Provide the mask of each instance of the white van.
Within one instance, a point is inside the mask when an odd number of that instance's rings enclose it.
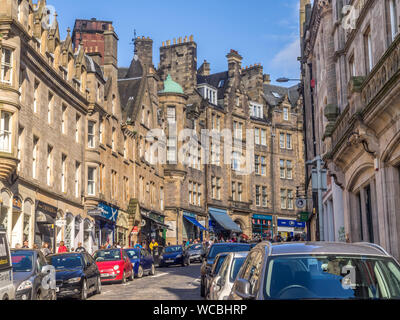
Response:
[[[7,238],[6,230],[0,227],[0,300],[15,300],[15,289],[13,283],[12,261],[11,258],[9,244]]]

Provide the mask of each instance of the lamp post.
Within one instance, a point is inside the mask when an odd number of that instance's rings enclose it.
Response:
[[[278,78],[276,81],[280,83],[285,83],[291,81],[303,81],[300,79],[290,79],[286,77],[280,77],[282,78]]]

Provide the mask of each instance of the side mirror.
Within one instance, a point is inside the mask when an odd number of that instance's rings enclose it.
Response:
[[[251,289],[251,287],[250,282],[244,279],[237,279],[236,285],[235,292],[237,295],[245,300],[250,300],[255,299],[255,296],[254,295],[250,293]]]

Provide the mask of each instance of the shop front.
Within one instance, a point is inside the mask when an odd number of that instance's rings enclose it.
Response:
[[[36,201],[35,220],[35,232],[34,243],[40,248],[43,242],[48,242],[52,251],[55,251],[56,245],[56,235],[55,224],[57,217],[58,208],[46,203],[40,201]]]
[[[252,216],[252,233],[253,239],[261,239],[264,241],[270,241],[272,240],[274,235],[273,230],[273,217],[268,215],[261,215],[257,214]]]
[[[126,212],[120,211],[118,217],[116,225],[116,243],[118,243],[121,247],[125,247],[129,243],[128,238],[129,240],[129,234],[128,236],[129,231],[129,227],[128,216]]]
[[[306,225],[305,222],[298,222],[297,220],[291,219],[282,219],[278,218],[277,220],[277,224],[278,228],[277,227],[278,235],[282,236],[281,237],[281,238],[286,239],[290,234],[291,238],[297,234],[302,234],[305,230]]]
[[[192,239],[192,240],[197,239],[201,239],[199,240],[203,241],[203,232],[208,230],[197,220],[197,215],[194,213],[184,211],[183,214],[183,219],[182,223],[183,227],[183,240],[186,241]]]
[[[209,211],[210,216],[209,225],[211,236],[212,238],[220,240],[226,240],[230,238],[234,234],[238,235],[242,234],[242,230],[231,218],[228,214],[227,210],[216,208],[211,208],[210,206]]]
[[[141,211],[142,218],[141,227],[138,238],[138,240],[141,244],[143,242],[150,243],[153,238],[160,246],[164,247],[166,243],[166,231],[170,228],[164,223],[165,217],[157,212],[151,211],[146,210],[142,208]]]
[[[88,215],[92,217],[95,221],[95,242],[94,246],[100,248],[107,245],[114,245],[116,221],[118,220],[119,208],[110,206],[104,203],[99,203],[98,206],[88,211]]]

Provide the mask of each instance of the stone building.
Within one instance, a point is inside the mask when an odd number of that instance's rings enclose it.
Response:
[[[344,240],[344,233],[353,241],[365,241],[374,242],[381,245],[398,259],[400,255],[399,222],[400,205],[399,201],[400,189],[399,123],[400,107],[398,103],[398,90],[399,82],[397,78],[399,41],[399,1],[333,1],[316,1],[309,9],[303,37],[303,65],[307,124],[312,125],[315,129],[316,154],[322,155],[331,178],[331,193],[325,196],[325,211],[322,217],[322,234],[326,240]],[[343,225],[343,230],[337,229]]]
[[[60,39],[57,15],[51,16],[46,7],[46,0],[7,1],[0,8],[0,55],[1,67],[0,90],[0,187],[2,198],[0,223],[6,226],[13,246],[26,240],[39,246],[43,241],[50,242],[54,250],[62,239],[72,249],[80,242],[91,252],[107,242],[128,245],[153,238],[163,245],[206,236],[210,234],[227,236],[234,232],[256,237],[271,238],[279,232],[302,232],[304,226],[296,222],[296,188],[304,182],[302,115],[297,87],[287,88],[272,86],[261,65],[242,68],[242,57],[232,49],[227,56],[228,71],[212,74],[210,64],[205,61],[198,69],[197,60],[197,46],[192,36],[165,43],[160,47],[160,62],[156,69],[153,60],[153,41],[149,38],[136,38],[134,55],[129,68],[117,67],[118,39],[111,22],[94,20],[77,20],[71,37],[69,29],[65,40]],[[208,130],[212,137],[203,140],[202,130]],[[233,146],[225,152],[227,142]]]
[[[82,46],[74,46],[69,31],[66,40],[60,39],[57,15],[50,17],[44,0],[34,4],[29,0],[16,1],[2,1],[0,8],[0,46],[1,76],[0,83],[1,145],[0,161],[2,205],[0,223],[6,227],[12,246],[27,240],[40,246],[43,241],[49,242],[54,250],[62,239],[69,248],[76,247],[79,241],[90,251],[95,250],[107,238],[106,225],[113,235],[110,240],[118,239],[116,225],[120,225],[122,241],[126,241],[128,234],[128,217],[126,213],[129,202],[129,190],[133,189],[134,182],[130,173],[133,161],[126,149],[132,148],[134,134],[121,124],[121,112],[118,101],[116,48],[117,38],[111,26],[104,32],[105,42],[104,63],[100,63],[99,54],[88,55]],[[94,214],[89,213],[101,204],[101,210]],[[123,180],[121,176],[126,176],[128,180]]]
[[[279,232],[304,232],[304,225],[296,223],[296,189],[304,180],[304,158],[302,125],[303,121],[297,86],[289,89],[270,85],[269,76],[264,74],[261,64],[245,68],[241,66],[242,57],[234,50],[227,54],[228,71],[214,74],[210,73],[210,64],[206,61],[197,69],[197,46],[192,36],[165,42],[160,49],[160,61],[155,78],[158,82],[158,101],[155,96],[153,102],[158,107],[160,128],[166,133],[165,162],[162,166],[164,181],[165,205],[165,223],[170,227],[166,232],[166,242],[177,243],[202,236],[202,231],[222,232],[227,236],[230,231],[242,232],[250,237],[263,235],[264,238],[271,238]],[[143,65],[152,64],[152,41],[142,37],[135,40],[135,59]],[[202,140],[202,130],[213,130],[221,140],[214,144],[212,138],[208,143]],[[125,87],[125,81],[139,81],[140,74],[133,73],[119,79],[121,95]],[[232,152],[224,153],[224,138],[234,142]],[[178,135],[184,129],[195,130],[190,136],[180,140]],[[255,139],[255,148],[247,150],[246,138]],[[248,156],[251,162],[251,171],[247,172],[243,164]],[[133,89],[126,95],[140,105]],[[246,129],[254,130],[250,138],[246,137]],[[122,108],[131,108],[128,101]],[[227,128],[229,139],[223,134]],[[236,142],[242,148],[236,149]]]

